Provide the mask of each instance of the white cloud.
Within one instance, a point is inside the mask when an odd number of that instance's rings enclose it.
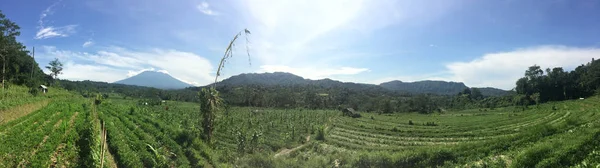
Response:
[[[63,74],[58,77],[62,79],[76,80],[78,81],[85,80],[91,80],[109,82],[114,82],[125,78],[126,76],[123,74],[127,71],[121,69],[117,69],[110,67],[101,65],[87,64],[79,64],[72,61],[69,61],[64,65]]]
[[[45,46],[44,49],[43,57],[47,59],[57,58],[72,63],[69,67],[65,66],[64,74],[68,73],[72,75],[64,75],[64,78],[69,79],[82,80],[79,78],[111,82],[135,75],[148,70],[153,71],[160,68],[159,72],[167,73],[178,79],[191,84],[198,85],[202,85],[209,84],[214,78],[213,73],[213,66],[207,59],[192,53],[173,50],[153,49],[145,51],[136,51],[115,47],[110,47],[106,50],[99,51],[95,53],[80,52],[76,52],[65,50],[59,50],[55,47]],[[87,70],[100,70],[102,69],[118,78],[102,75],[95,75],[83,76],[78,74]]]
[[[338,67],[353,67],[348,64],[377,55],[372,53],[364,54],[356,49],[357,44],[362,43],[370,37],[372,33],[393,25],[407,25],[422,24],[437,19],[461,4],[453,4],[442,0],[434,3],[427,3],[417,0],[407,0],[403,1],[387,0],[370,1],[366,0],[331,0],[281,1],[259,0],[249,0],[236,3],[238,15],[253,33],[250,42],[252,43],[251,52],[254,61],[261,65],[260,70],[264,72],[279,71],[290,72],[308,78],[316,78],[333,77],[333,79],[355,79],[349,75],[355,75],[367,71],[369,67],[365,67],[350,69],[343,69]]]
[[[587,63],[593,58],[600,58],[600,48],[581,48],[561,46],[542,46],[529,48],[520,49],[513,51],[486,54],[479,58],[466,62],[454,62],[446,65],[447,71],[450,75],[445,77],[447,79],[464,82],[467,86],[480,87],[490,86],[508,90],[514,88],[516,80],[524,76],[525,70],[530,66],[536,64],[542,67],[543,69],[557,67],[562,67],[566,69],[573,69],[577,66]]]
[[[91,40],[87,40],[89,41],[84,42],[82,46],[83,47],[85,48],[93,45],[95,43]]]
[[[209,15],[218,15],[218,13],[214,11],[211,8],[210,10],[210,5],[206,2],[202,2],[201,4],[197,5],[197,9],[204,14]]]
[[[369,71],[367,68],[340,67],[338,68],[324,68],[304,67],[300,68],[281,65],[264,65],[260,67],[259,72],[287,72],[304,77],[310,79],[317,79],[330,78],[337,75],[353,75]]]
[[[70,35],[75,33],[76,32],[75,29],[77,26],[78,25],[66,25],[68,26],[56,27],[51,27],[53,26],[45,27],[41,27],[36,34],[35,39],[43,39],[55,37],[67,37]]]
[[[44,39],[56,37],[67,37],[75,33],[76,33],[76,29],[77,25],[76,24],[72,24],[64,26],[57,26],[59,27],[45,25],[45,20],[46,18],[54,13],[54,8],[63,0],[58,0],[60,1],[57,1],[41,12],[40,17],[38,21],[38,30],[36,34],[35,39]]]

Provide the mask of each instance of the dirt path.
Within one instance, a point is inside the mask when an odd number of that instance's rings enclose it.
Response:
[[[117,166],[113,156],[110,151],[107,146],[108,146],[107,142],[105,140],[104,144],[105,150],[105,162],[107,166],[113,168],[117,168]]]
[[[305,146],[309,144],[308,143],[310,140],[311,136],[309,134],[306,138],[306,142],[303,144],[294,148],[290,149],[285,148],[281,150],[281,151],[274,155],[274,158],[276,158],[283,155],[288,155],[290,153],[300,149]]]
[[[308,142],[310,142],[311,137],[309,134],[306,138],[306,139],[305,143],[301,145],[294,148],[290,149],[285,148],[283,149],[279,152],[274,155],[274,158],[276,158],[283,155],[288,155],[288,154],[298,150],[308,145]],[[329,124],[332,120],[331,121],[332,117],[329,117],[328,119],[329,123],[327,123],[323,126],[325,126],[325,130],[326,132],[329,127]]]
[[[49,100],[44,100],[42,101],[36,102],[23,105],[4,110],[0,111],[0,125],[19,118],[25,116],[46,106],[49,102]]]

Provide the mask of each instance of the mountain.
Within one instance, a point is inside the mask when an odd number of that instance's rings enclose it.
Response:
[[[309,81],[299,76],[290,73],[280,72],[276,72],[272,73],[247,73],[236,75],[219,82],[218,85],[238,86],[247,85],[257,85],[274,86],[279,85],[284,86],[288,86],[302,84],[309,84]]]
[[[193,86],[183,82],[165,73],[153,71],[145,71],[139,74],[113,83],[121,84],[141,86],[152,87],[162,89],[180,89]]]
[[[464,83],[460,82],[432,81],[402,82],[397,80],[383,83],[379,85],[345,82],[328,79],[312,80],[303,78],[294,74],[282,72],[275,72],[273,73],[249,73],[232,76],[218,83],[218,85],[235,87],[238,86],[250,85],[275,86],[312,85],[325,88],[340,87],[355,90],[389,90],[403,93],[420,94],[454,95],[468,88]],[[485,87],[487,88],[479,88],[484,96],[500,96],[508,93],[508,92],[500,89]]]

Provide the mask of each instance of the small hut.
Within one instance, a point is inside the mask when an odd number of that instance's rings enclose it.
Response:
[[[43,85],[40,85],[39,87],[41,92],[45,93],[43,94],[47,93],[48,89],[47,86]]]
[[[358,118],[362,116],[352,108],[344,108],[346,109],[342,109],[343,115],[346,116],[354,118]]]

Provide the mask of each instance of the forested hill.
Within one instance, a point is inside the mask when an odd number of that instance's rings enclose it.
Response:
[[[395,81],[385,82],[379,85],[385,88],[396,91],[402,91],[414,94],[429,94],[450,95],[454,95],[468,88],[464,83],[460,82],[433,81],[429,80],[424,81],[408,82],[404,82],[396,80]],[[484,88],[476,88],[481,91],[484,96],[500,96],[508,94],[507,91],[495,88],[488,87]]]
[[[221,86],[233,87],[254,85],[265,86],[283,86],[306,85],[312,85],[324,88],[340,87],[355,90],[388,90],[403,93],[420,94],[455,95],[469,87],[460,82],[432,81],[403,82],[399,81],[392,81],[383,83],[379,85],[344,82],[328,79],[312,80],[303,78],[294,74],[281,72],[275,72],[273,73],[249,73],[233,76],[218,83]],[[505,95],[509,92],[500,89],[492,88],[479,88],[484,96],[498,96]]]
[[[352,90],[372,90],[387,91],[386,89],[381,87],[377,85],[369,84],[354,83],[350,82],[344,82],[333,80],[327,78],[325,79],[315,80],[305,79],[299,76],[290,73],[282,72],[275,72],[273,73],[247,73],[236,75],[219,82],[217,85],[221,87],[229,87],[252,86],[260,86],[264,87],[279,86],[284,87],[299,86],[303,86],[307,85],[322,88],[344,88]]]
[[[468,88],[464,83],[460,82],[431,81],[429,80],[426,81],[405,82],[397,80],[383,83],[379,85],[387,89],[401,91],[405,91],[411,93],[429,93],[434,94],[451,95],[456,94]]]

